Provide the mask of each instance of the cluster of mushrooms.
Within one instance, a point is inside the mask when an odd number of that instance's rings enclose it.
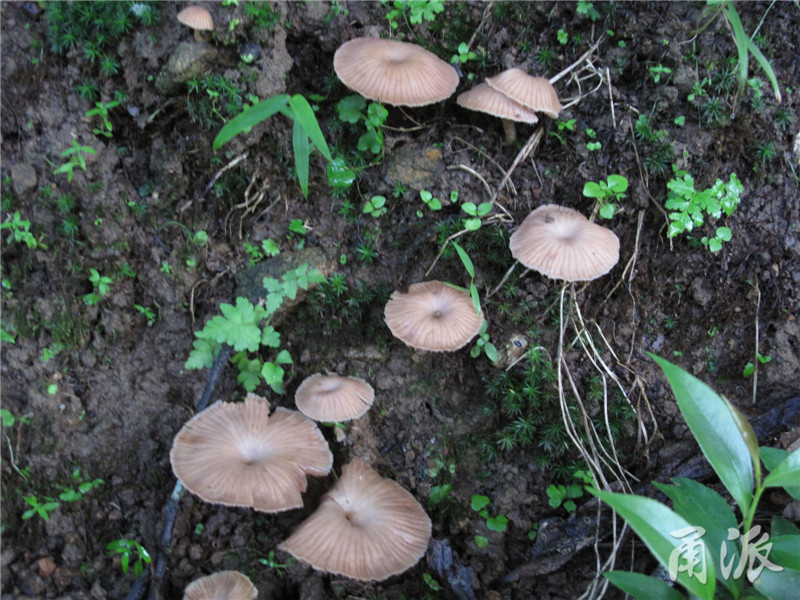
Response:
[[[331,472],[333,456],[316,422],[341,422],[362,417],[374,403],[374,389],[360,378],[317,373],[304,380],[295,392],[296,411],[278,407],[272,412],[266,399],[250,393],[242,403],[217,402],[188,421],[175,437],[170,458],[175,475],[186,489],[208,502],[274,513],[302,507],[307,475],[322,477]],[[431,521],[420,504],[400,485],[381,476],[357,458],[343,467],[341,477],[322,498],[318,509],[278,547],[319,570],[365,581],[380,581],[409,569],[425,554],[431,534]],[[345,85],[368,99],[393,105],[415,107],[442,101],[454,93],[460,80],[454,68],[425,49],[410,43],[374,38],[357,38],[344,43],[334,54],[334,70]],[[532,211],[510,238],[511,254],[524,265],[556,280],[589,281],[607,273],[619,260],[619,240],[613,232],[592,222],[574,209],[547,204]],[[385,307],[384,320],[394,336],[415,349],[436,352],[459,350],[477,335],[485,320],[467,291],[440,281],[425,281],[393,293]],[[556,92],[548,80],[530,76],[518,69],[510,69],[458,96],[458,104],[511,121],[535,123],[539,112],[555,117],[561,109]],[[234,571],[224,571],[198,579],[185,589],[185,599],[216,597],[255,598],[258,592],[246,576]]]

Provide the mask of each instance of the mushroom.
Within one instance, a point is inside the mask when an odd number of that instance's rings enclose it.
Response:
[[[184,591],[183,600],[255,600],[259,592],[247,576],[237,571],[229,570],[214,573],[197,579],[189,584]]]
[[[319,373],[310,376],[303,381],[295,393],[295,401],[298,409],[305,415],[313,420],[327,422],[341,422],[359,418],[368,411],[374,401],[374,390],[366,381],[355,377],[346,377],[335,374],[324,375]]]
[[[190,5],[182,10],[176,15],[179,22],[191,28],[194,32],[195,40],[202,42],[208,41],[214,28],[213,20],[211,15],[208,10],[200,6]]]
[[[470,341],[479,331],[483,323],[483,315],[476,312],[474,302],[467,291],[440,281],[429,281],[412,284],[406,292],[398,291],[393,292],[385,307],[385,320],[393,335],[412,348],[437,352],[458,350]]]
[[[453,94],[459,82],[459,76],[453,67],[429,51],[412,43],[376,38],[355,38],[341,45],[335,53],[333,63],[336,74],[347,87],[368,99],[397,106],[418,107],[442,101]]]
[[[306,475],[323,476],[330,472],[333,457],[322,434],[313,422],[298,412],[279,407],[270,416],[268,401],[249,393],[243,403],[217,402],[188,421],[175,437],[170,455],[173,471],[185,488],[208,502],[232,506],[250,507],[263,512],[278,512],[303,506],[301,494],[307,487]]]
[[[294,531],[279,547],[318,570],[342,575],[363,581],[380,581],[409,569],[425,554],[431,534],[431,521],[422,507],[409,492],[395,482],[383,478],[357,458],[342,468],[342,476],[330,491],[323,496],[319,508]]]
[[[511,68],[493,77],[487,78],[486,82],[490,87],[511,99],[535,112],[542,112],[553,118],[557,117],[562,108],[555,89],[551,83],[545,78],[532,76],[517,68]]]
[[[570,281],[589,281],[608,273],[619,260],[619,239],[611,230],[591,222],[581,213],[570,208],[554,205],[543,205],[530,213],[510,238],[511,254],[524,265],[552,278]]]
[[[516,139],[516,134],[514,122],[522,122],[532,124],[539,122],[535,112],[516,102],[492,88],[486,83],[481,83],[473,88],[460,94],[457,99],[457,103],[461,106],[468,109],[483,112],[502,119],[507,144],[512,144]]]

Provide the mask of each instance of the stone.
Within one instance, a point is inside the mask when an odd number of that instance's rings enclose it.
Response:
[[[412,189],[419,190],[428,189],[434,187],[441,181],[445,167],[441,151],[435,147],[422,148],[412,145],[408,145],[400,148],[390,155],[387,155],[387,174],[385,179],[391,186],[400,183]]]
[[[16,195],[21,195],[31,190],[36,188],[37,182],[37,176],[33,167],[27,163],[16,163],[11,166],[11,176],[13,189]]]
[[[178,93],[186,82],[202,73],[210,67],[218,52],[213,45],[192,41],[187,41],[181,43],[170,56],[162,71],[157,77],[155,86],[159,93],[168,95]]]

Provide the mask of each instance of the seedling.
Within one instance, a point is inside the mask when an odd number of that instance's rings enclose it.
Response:
[[[593,479],[591,475],[582,470],[576,470],[572,476],[580,482],[568,485],[556,484],[550,485],[546,490],[549,500],[549,505],[553,508],[562,507],[569,512],[574,512],[577,507],[574,500],[582,497],[584,492],[583,485],[593,485]]]
[[[86,112],[86,117],[90,118],[94,116],[100,116],[103,122],[102,128],[94,128],[93,131],[96,135],[102,135],[108,138],[113,137],[113,127],[108,117],[109,110],[120,105],[119,101],[112,101],[107,104],[103,104],[102,102],[96,102],[96,108],[90,110]]]
[[[15,211],[10,218],[0,224],[0,231],[5,230],[9,230],[9,235],[6,239],[6,243],[17,242],[23,242],[27,245],[29,249],[35,249],[41,244],[30,231],[31,224],[29,220],[23,220],[19,211]]]
[[[148,551],[138,542],[134,540],[123,538],[108,543],[107,548],[109,555],[119,555],[123,573],[127,574],[131,561],[134,560],[133,567],[134,574],[137,578],[143,573],[145,564],[150,565],[152,560]]]
[[[489,509],[490,500],[487,496],[481,495],[473,495],[471,501],[471,506],[472,510],[478,512],[479,515],[486,520],[486,525],[489,530],[502,533],[506,531],[508,523],[508,518],[501,514],[494,517],[490,516]],[[484,536],[476,535],[474,539],[476,544],[480,548],[485,548],[488,544],[488,540]]]
[[[555,120],[556,130],[551,130],[548,134],[558,139],[562,145],[566,145],[566,140],[565,138],[566,132],[574,132],[576,129],[576,119],[570,119],[566,121],[560,119]]]
[[[432,193],[426,190],[420,190],[420,197],[430,210],[435,211],[441,210],[442,206],[441,202],[438,198],[433,196]]]
[[[370,102],[367,107],[366,100],[360,95],[350,95],[339,101],[336,106],[337,115],[341,121],[351,124],[362,122],[367,131],[359,137],[357,147],[360,152],[370,151],[373,155],[382,155],[384,150],[384,139],[382,127],[388,115],[388,110],[378,102]]]
[[[659,83],[662,75],[671,75],[672,69],[666,67],[661,64],[657,64],[659,65],[649,67],[649,71],[655,83]]]
[[[409,30],[411,30],[411,24],[421,24],[423,20],[433,22],[438,14],[444,10],[444,2],[441,0],[395,0],[392,4],[393,8],[387,13],[385,18],[389,21],[389,25],[392,30],[397,30],[399,27],[399,22],[401,18],[405,23]]]
[[[489,202],[484,202],[477,205],[471,202],[465,202],[461,204],[461,209],[470,217],[463,220],[464,228],[468,231],[477,231],[481,226],[483,217],[487,216],[491,212],[493,205]]]
[[[498,352],[496,347],[490,341],[487,331],[488,322],[484,320],[480,330],[479,330],[475,344],[471,349],[470,352],[471,357],[478,358],[481,353],[485,353],[488,359],[492,362],[496,362],[498,359]]]
[[[386,199],[384,196],[376,195],[367,201],[362,209],[362,213],[369,215],[376,219],[387,213],[386,203]]]
[[[628,188],[628,179],[621,175],[612,174],[608,176],[608,181],[590,182],[585,183],[583,191],[584,196],[590,198],[594,198],[599,206],[599,213],[602,218],[607,219],[611,219],[617,210],[617,204],[626,197],[625,193]]]
[[[705,214],[718,220],[724,212],[729,217],[739,205],[741,194],[744,189],[736,174],[732,173],[727,184],[718,178],[712,187],[702,191],[695,190],[693,177],[685,171],[675,169],[675,177],[666,184],[669,190],[665,207],[671,211],[669,215],[670,223],[667,234],[668,238],[673,238],[681,233],[691,231],[695,227],[703,224]],[[722,243],[731,239],[731,230],[726,227],[718,227],[713,238],[704,237],[701,241],[714,254],[722,248]]]
[[[285,571],[295,562],[295,558],[290,558],[288,563],[279,563],[275,558],[275,550],[270,550],[266,558],[257,559],[259,563],[275,570],[276,574],[280,577],[284,575]]]
[[[145,307],[136,303],[134,306],[137,311],[147,320],[148,327],[152,326],[156,320],[155,312],[149,307]]]
[[[214,140],[212,149],[217,150],[238,134],[249,132],[251,128],[279,112],[293,120],[293,150],[298,180],[304,197],[308,197],[308,189],[310,156],[314,148],[318,149],[329,162],[333,159],[313,110],[306,98],[299,94],[292,96],[281,94],[267,99],[247,108],[223,127]]]
[[[458,45],[457,53],[452,56],[450,62],[457,65],[464,64],[470,60],[478,59],[478,56],[475,52],[470,50],[468,43],[462,42]]]
[[[38,514],[44,521],[49,521],[50,513],[54,511],[60,507],[60,503],[56,501],[52,498],[46,497],[44,502],[40,502],[35,495],[23,496],[24,501],[32,507],[22,514],[22,520],[27,520]]]
[[[80,146],[76,140],[73,140],[73,146],[63,151],[60,156],[63,158],[69,157],[69,161],[63,164],[54,170],[53,174],[67,173],[69,182],[73,180],[74,170],[76,166],[80,167],[83,171],[87,171],[87,168],[84,154],[97,154],[96,150],[88,146]]]
[[[590,18],[592,22],[598,21],[601,17],[600,13],[593,7],[593,2],[586,0],[579,0],[577,4],[576,12],[586,17]]]
[[[102,276],[95,268],[90,268],[90,275],[89,280],[93,285],[95,291],[85,294],[83,298],[84,303],[90,306],[93,306],[99,303],[101,297],[106,295],[110,291],[110,286],[113,282],[113,278],[106,276]]]
[[[753,362],[748,362],[745,366],[743,370],[742,375],[744,378],[748,378],[752,376],[755,371],[755,366]],[[760,364],[765,364],[771,361],[772,357],[768,355],[767,356],[757,353],[757,359]]]

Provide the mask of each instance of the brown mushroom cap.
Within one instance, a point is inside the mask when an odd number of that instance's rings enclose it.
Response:
[[[306,475],[323,476],[330,471],[333,458],[326,441],[315,423],[298,412],[279,407],[270,416],[268,401],[250,393],[243,403],[217,402],[188,421],[175,437],[170,458],[175,475],[187,489],[208,502],[234,506],[251,507],[262,512],[278,512],[303,506],[301,494],[307,487]]]
[[[457,103],[461,106],[468,109],[482,112],[505,119],[533,124],[539,121],[536,113],[493,89],[486,83],[481,83],[473,88],[460,94],[457,99]]]
[[[185,588],[183,600],[255,600],[259,592],[247,576],[237,571],[221,571],[199,578],[192,582]]]
[[[194,30],[205,31],[209,31],[214,29],[213,19],[208,10],[200,6],[191,5],[186,7],[177,14],[178,21]]]
[[[385,307],[385,320],[393,335],[412,348],[437,352],[457,350],[465,345],[478,333],[483,323],[483,315],[476,312],[472,299],[467,292],[440,281],[430,281],[411,284],[406,292],[394,291]]]
[[[340,422],[359,418],[368,411],[374,400],[374,390],[366,381],[355,377],[346,377],[335,374],[324,375],[319,373],[310,376],[303,381],[295,393],[295,401],[298,409],[306,416],[317,421],[332,422]]]
[[[383,478],[357,458],[342,468],[342,476],[328,493],[324,495],[319,507],[294,533],[278,547],[322,571],[343,575],[362,581],[380,581],[405,571],[417,563],[426,551],[431,533],[431,522],[424,510],[411,494],[395,482]]]
[[[511,68],[493,77],[486,78],[486,83],[495,90],[507,96],[514,101],[536,112],[542,112],[553,118],[557,117],[562,108],[555,89],[551,83],[545,78],[532,76],[517,68]]]
[[[524,265],[554,279],[562,279],[568,281],[588,281],[608,273],[619,260],[619,239],[611,230],[591,222],[579,212],[570,208],[553,205],[543,205],[530,213],[510,238],[511,254]]]
[[[417,107],[441,101],[452,95],[459,83],[459,76],[452,66],[424,48],[411,43],[375,38],[355,38],[341,45],[335,53],[333,63],[336,74],[347,87],[368,99],[397,106]]]

